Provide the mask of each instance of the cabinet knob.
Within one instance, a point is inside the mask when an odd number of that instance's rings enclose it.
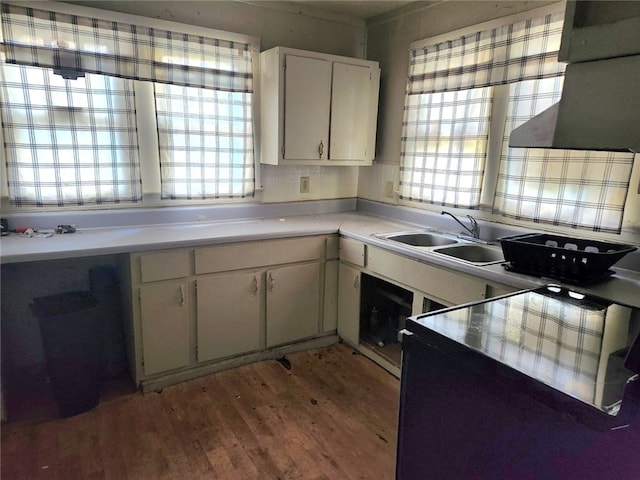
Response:
[[[324,150],[324,145],[322,139],[318,147],[319,158],[322,158]]]
[[[359,287],[359,275],[356,275],[354,278],[354,283],[353,281],[354,288],[358,289]]]
[[[184,286],[182,285],[180,285],[179,290],[179,304],[181,307],[185,305],[185,295]]]
[[[273,290],[274,284],[274,280],[273,275],[270,271],[268,278],[268,290],[271,291]]]
[[[255,295],[257,295],[258,291],[258,283],[257,278],[255,275],[252,282],[252,293]]]

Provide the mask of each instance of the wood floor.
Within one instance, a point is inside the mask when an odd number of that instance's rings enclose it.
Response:
[[[290,371],[277,361],[267,361],[213,374],[167,388],[159,393],[143,394],[136,392],[105,401],[93,410],[72,418],[35,422],[10,423],[2,426],[1,473],[2,480],[25,479],[243,479],[394,479],[399,381],[364,357],[341,343],[328,348],[289,355]]]

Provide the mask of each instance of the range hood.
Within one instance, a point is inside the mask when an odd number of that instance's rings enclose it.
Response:
[[[562,96],[559,102],[531,119],[512,131],[509,141],[511,147],[572,149],[581,150],[599,150],[640,152],[640,55],[630,56],[568,64],[566,69]]]
[[[567,0],[563,30],[558,60],[567,64],[561,100],[557,104],[526,122],[511,133],[509,143],[513,147],[532,147],[589,150],[628,151],[640,152],[640,2],[618,1],[585,1]]]

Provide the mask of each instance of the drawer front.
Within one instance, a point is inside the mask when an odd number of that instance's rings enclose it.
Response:
[[[299,262],[325,258],[325,245],[326,241],[324,237],[302,237],[282,240],[271,240],[233,244],[195,249],[195,266],[196,274],[200,274],[260,267],[279,264]]]
[[[141,277],[141,282],[150,282],[185,277],[190,275],[190,251],[186,249],[178,249],[149,253],[140,255]]]
[[[340,239],[340,260],[346,262],[362,267],[364,267],[366,262],[365,249],[365,244],[356,240],[342,237]]]
[[[455,305],[485,299],[486,287],[485,283],[463,274],[456,273],[440,268],[429,265],[373,247],[368,247],[368,268],[374,272],[404,284],[410,287],[451,305]]]

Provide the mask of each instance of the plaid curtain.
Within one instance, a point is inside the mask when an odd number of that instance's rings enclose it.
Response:
[[[508,148],[509,133],[530,118],[559,101],[562,89],[562,78],[551,79],[525,81],[510,85],[509,97],[498,180],[494,199],[493,212],[513,219],[605,232],[617,233],[621,232],[624,209],[630,182],[634,158],[634,154],[600,151],[576,151],[572,150]]]
[[[48,69],[4,64],[2,70],[1,94],[3,123],[10,202],[15,205],[58,206],[135,202],[142,200],[133,86],[130,80],[89,74],[76,80],[65,80]]]
[[[10,194],[15,204],[57,205],[133,201],[141,200],[132,80],[147,80],[155,83],[163,198],[201,198],[246,197],[255,191],[252,114],[253,90],[252,53],[257,50],[255,45],[37,9],[2,3],[2,20],[4,71],[14,64],[40,68],[49,80],[30,86],[30,78],[23,77],[24,102],[14,102],[6,94],[3,103],[8,155],[11,159]],[[84,82],[98,83],[101,76],[105,76],[104,99],[88,99],[113,110],[111,115],[121,123],[110,123],[114,133],[110,138],[93,125],[92,135],[82,135],[88,127],[85,114],[71,104],[66,107],[71,112],[64,121],[55,112],[58,107],[47,104],[53,113],[39,123],[28,115],[25,120],[17,120],[17,109],[29,109],[33,90],[44,90],[57,80],[45,72],[53,72],[67,80],[66,88],[72,90]],[[110,145],[112,150],[114,174],[119,185],[123,182],[136,186],[130,193],[108,197],[103,194],[107,166],[102,159]],[[72,133],[74,152],[60,155],[61,141],[42,139],[42,131],[57,132],[62,128]],[[44,142],[28,151],[22,139],[25,131]],[[130,97],[125,115],[120,98],[124,89]],[[72,169],[84,173],[71,178],[59,169]],[[128,132],[126,142],[116,135],[118,128]],[[86,153],[93,152],[93,173]],[[90,195],[90,177],[98,192]],[[59,162],[59,155],[68,163],[73,159],[73,165]],[[120,166],[126,162],[132,166],[127,170]],[[58,193],[55,198],[48,194],[55,189]],[[75,188],[76,198],[69,194]],[[89,113],[99,113],[94,107]],[[47,155],[42,151],[46,143]]]
[[[252,196],[255,189],[253,131],[251,94],[170,85],[156,84],[155,90],[162,186],[162,198],[183,199],[226,198]]]
[[[229,91],[252,92],[253,80],[251,58],[251,45],[244,43],[223,40],[110,21],[2,3],[2,15],[3,41],[5,62],[56,69],[64,75],[74,76],[79,72],[100,74],[125,78]]]
[[[562,31],[563,15],[558,13],[464,36],[454,40],[410,51],[410,63],[404,113],[401,160],[400,198],[454,207],[479,208],[488,139],[493,86],[535,78],[557,77],[563,74],[564,66],[556,61]]]
[[[485,87],[456,91],[406,96],[404,134],[402,138],[402,152],[400,196],[405,199],[458,207],[475,208],[479,206],[488,138],[492,87]]]
[[[563,13],[557,13],[480,32],[419,49],[410,49],[410,64],[408,86],[408,95],[457,90],[485,86],[498,85],[536,78],[556,77],[563,74],[565,66],[557,62],[557,54],[559,49],[563,23]]]

